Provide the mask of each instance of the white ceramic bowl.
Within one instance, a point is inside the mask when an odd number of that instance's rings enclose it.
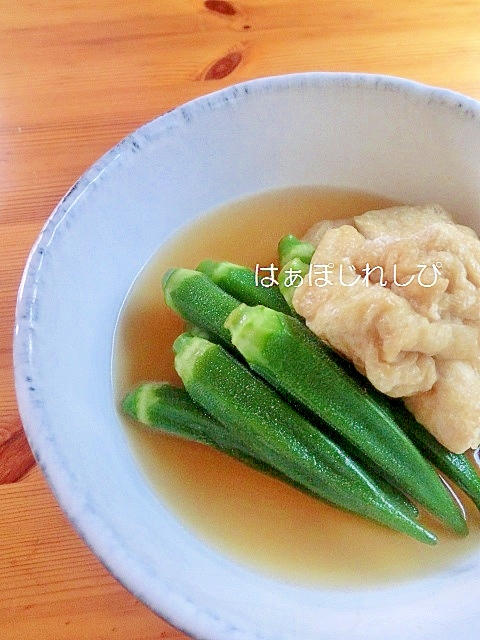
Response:
[[[477,638],[480,613],[480,550],[464,559],[452,570],[397,586],[353,591],[301,588],[267,579],[231,562],[204,545],[175,518],[144,481],[114,410],[111,376],[112,342],[120,306],[137,273],[150,257],[179,226],[230,200],[272,188],[309,184],[355,188],[407,202],[438,202],[455,211],[461,221],[480,229],[480,104],[463,96],[396,78],[363,75],[311,73],[253,80],[192,101],[143,126],[102,157],[69,191],[47,222],[30,255],[19,292],[14,350],[16,384],[21,414],[32,449],[63,509],[90,547],[121,582],[151,608],[194,637],[210,640],[293,640]]]

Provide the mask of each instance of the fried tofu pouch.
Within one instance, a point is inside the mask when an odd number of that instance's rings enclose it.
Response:
[[[381,391],[393,397],[401,397],[410,411],[450,451],[461,453],[480,444],[480,364],[479,341],[480,319],[480,242],[473,230],[455,223],[449,213],[438,205],[402,206],[368,212],[347,220],[320,223],[310,230],[306,238],[316,246],[309,275],[293,294],[293,306],[314,333],[351,361]]]

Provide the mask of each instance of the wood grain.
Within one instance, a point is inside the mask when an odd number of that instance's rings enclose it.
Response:
[[[4,640],[22,640],[35,637],[39,640],[73,640],[103,638],[179,639],[185,636],[162,621],[123,588],[94,557],[70,526],[54,500],[37,467],[21,482],[0,487],[0,498],[2,505],[2,516],[0,526],[0,637]]]
[[[34,463],[22,429],[15,399],[11,347],[13,338],[15,301],[25,260],[36,237],[57,202],[79,176],[103,153],[135,128],[180,103],[235,82],[266,75],[315,70],[372,72],[403,76],[434,85],[443,86],[480,99],[480,3],[476,0],[339,0],[266,0],[229,2],[222,0],[140,0],[128,3],[111,0],[34,0],[27,2],[0,1],[0,485],[1,514],[0,523],[0,637],[9,640],[89,638],[113,638],[133,640],[186,638],[135,600],[101,566],[66,521]]]

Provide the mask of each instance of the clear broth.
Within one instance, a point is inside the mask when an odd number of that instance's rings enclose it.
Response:
[[[457,539],[431,521],[425,520],[439,535],[439,546],[429,547],[380,526],[326,505],[209,448],[147,429],[122,418],[136,456],[148,480],[179,520],[207,544],[240,563],[266,575],[298,584],[343,587],[378,584],[409,579],[446,568],[478,546],[480,541],[480,520],[478,512],[467,497],[460,495],[469,519],[470,533],[466,539]],[[165,380],[179,382],[173,366],[172,342],[183,329],[183,323],[164,304],[161,289],[162,274],[172,266],[194,268],[204,258],[265,266],[275,261],[278,239],[288,233],[302,234],[319,219],[349,217],[373,208],[389,206],[393,202],[368,194],[350,191],[302,187],[268,192],[232,203],[209,214],[177,233],[145,267],[132,287],[121,314],[114,347],[114,386],[118,403],[128,389],[143,380]]]

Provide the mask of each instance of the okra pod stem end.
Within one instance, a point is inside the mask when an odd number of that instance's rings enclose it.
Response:
[[[123,400],[121,404],[121,408],[123,412],[127,415],[132,418],[137,418],[137,390],[134,390],[127,393]]]
[[[152,383],[148,383],[140,383],[137,387],[126,394],[121,405],[122,411],[128,416],[145,424],[149,424],[150,420],[149,407],[155,403],[159,388],[168,386],[166,382]]]
[[[219,263],[215,261],[208,259],[204,259],[197,265],[196,270],[205,274],[211,277],[215,272],[217,268]]]
[[[231,269],[240,269],[243,271],[248,272],[247,268],[242,266],[236,265],[232,263],[224,261],[220,262],[208,259],[205,259],[200,262],[196,268],[196,270],[210,277],[217,285],[229,271]]]
[[[303,281],[307,275],[309,270],[309,265],[300,258],[296,257],[287,262],[282,268],[279,274],[278,280],[279,284],[279,289],[290,308],[294,311],[293,296],[296,289]]]
[[[279,262],[281,267],[293,259],[298,258],[309,265],[315,251],[315,247],[310,243],[299,239],[292,234],[288,234],[279,240],[278,248]]]
[[[194,277],[201,277],[199,272],[184,268],[178,268],[174,267],[167,270],[163,276],[162,281],[162,285],[166,304],[171,308],[176,311],[176,307],[173,298],[174,293],[186,279]]]
[[[175,340],[173,344],[173,350],[175,354],[175,369],[185,384],[194,376],[194,370],[196,359],[202,354],[208,350],[215,347],[216,345],[202,337],[188,333],[181,333]]]
[[[261,365],[263,361],[262,353],[269,338],[282,328],[281,322],[282,314],[262,305],[251,307],[241,304],[229,314],[225,322],[225,328],[230,331],[232,343],[246,359],[251,364]]]

